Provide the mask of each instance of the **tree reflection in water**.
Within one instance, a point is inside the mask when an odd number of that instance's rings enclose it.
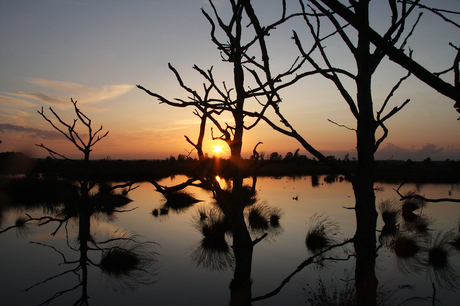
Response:
[[[8,186],[15,186],[16,192],[10,193],[10,199],[16,203],[16,208],[34,213],[23,214],[17,222],[26,232],[34,229],[30,225],[36,222],[61,224],[59,220],[65,220],[60,229],[60,233],[68,234],[66,241],[72,249],[67,250],[51,242],[41,247],[60,255],[63,268],[62,273],[43,280],[32,287],[28,292],[33,293],[45,287],[44,283],[51,285],[61,282],[65,287],[45,298],[40,298],[40,302],[50,299],[54,304],[63,301],[63,294],[79,293],[79,304],[89,303],[88,297],[91,293],[91,285],[85,285],[85,274],[94,274],[94,270],[101,269],[106,280],[117,291],[130,290],[140,284],[147,284],[155,281],[153,275],[155,267],[154,244],[143,242],[137,237],[118,231],[113,238],[99,237],[88,230],[83,230],[74,235],[70,225],[77,224],[77,229],[91,229],[86,221],[90,215],[90,227],[95,221],[102,222],[114,220],[119,213],[128,210],[125,192],[112,190],[113,184],[96,184],[88,198],[88,214],[83,208],[75,210],[75,205],[83,207],[77,185],[62,181],[34,179],[36,184],[44,186],[57,184],[59,190],[70,190],[53,196],[46,201],[44,192],[35,199],[24,191],[29,189],[32,179],[17,179]],[[376,232],[378,239],[377,251],[378,258],[376,272],[382,271],[379,262],[389,263],[386,258],[391,254],[403,274],[418,275],[420,279],[427,279],[428,284],[433,283],[433,287],[408,299],[412,285],[393,286],[391,282],[380,284],[376,290],[377,305],[438,305],[442,297],[441,288],[452,290],[458,288],[458,263],[460,235],[458,229],[439,231],[427,213],[432,208],[431,204],[406,201],[386,200],[379,203],[379,213],[383,222]],[[189,223],[201,234],[188,254],[198,267],[210,271],[232,271],[235,276],[236,265],[242,263],[235,256],[233,242],[235,236],[225,199],[231,199],[231,189],[225,188],[217,192],[210,202],[196,202],[197,199],[206,199],[183,190],[189,196],[179,195],[184,199],[195,199],[190,205],[179,204],[175,206],[165,198],[157,209],[168,207],[172,214],[181,214],[187,212],[190,216]],[[278,278],[279,288],[259,287],[264,281],[255,276],[251,291],[251,283],[239,288],[245,299],[255,290],[265,295],[250,297],[253,305],[271,303],[267,299],[277,294],[287,299],[285,285],[307,267],[315,267],[310,275],[316,275],[337,268],[336,262],[356,260],[353,245],[353,238],[347,240],[335,221],[324,214],[315,214],[310,210],[314,216],[307,219],[303,239],[297,241],[309,250],[305,261],[300,261],[294,271],[285,271],[286,275],[281,277],[278,267],[264,271],[262,276],[273,279]],[[288,233],[289,225],[280,209],[269,206],[266,202],[258,200],[263,191],[257,195],[248,191],[249,187],[244,191],[247,196],[242,216],[253,246],[262,239],[275,241],[283,231],[282,224]],[[355,297],[353,270],[349,268],[349,273],[331,280],[324,275],[316,280],[300,281],[304,287],[305,301],[312,305],[327,305],[332,301],[352,301]],[[235,304],[244,305],[249,302],[237,299],[232,291],[230,301]],[[38,208],[44,211],[44,217],[34,217]],[[285,213],[289,217],[290,208],[286,206]],[[292,201],[292,206],[298,207],[298,202]],[[276,289],[266,294],[262,290]],[[157,217],[164,221],[166,215]],[[348,229],[342,223],[345,234]],[[246,270],[250,277],[252,270]],[[256,268],[251,274],[258,273]],[[258,245],[263,250],[266,246]],[[210,195],[215,194],[208,189]],[[116,264],[123,260],[123,264]]]
[[[389,288],[381,284],[377,289],[376,296],[377,305],[436,305],[438,301],[436,295],[436,288],[439,287],[453,291],[459,288],[459,274],[460,268],[458,264],[459,254],[458,242],[460,238],[460,231],[456,235],[455,230],[447,231],[438,231],[430,227],[433,223],[429,216],[422,213],[426,203],[419,199],[405,200],[400,206],[396,201],[385,200],[379,204],[380,214],[384,223],[379,236],[380,244],[377,248],[377,252],[383,247],[388,248],[395,255],[399,270],[404,274],[420,275],[425,274],[432,283],[433,293],[428,297],[413,297],[403,300],[399,299],[398,294],[401,290],[412,289],[411,285],[400,286]],[[352,280],[347,278],[342,285],[337,281],[332,280],[330,284],[326,284],[320,279],[316,290],[306,283],[305,292],[309,305],[355,305],[356,291],[348,285]],[[312,252],[321,251],[323,247],[331,246],[334,225],[325,217],[319,223],[317,217],[313,223],[313,229],[309,230],[306,240],[307,246]],[[317,264],[323,264],[325,260],[340,260],[337,258],[321,258]],[[329,235],[324,234],[329,230]]]
[[[231,297],[229,305],[243,305],[249,302],[251,298],[251,274],[253,247],[263,239],[269,239],[281,234],[283,230],[280,224],[280,220],[282,213],[281,209],[268,206],[266,203],[258,203],[255,188],[243,185],[241,180],[231,186],[230,182],[224,182],[228,187],[223,189],[216,178],[193,178],[181,184],[171,187],[160,186],[157,182],[152,182],[156,189],[164,195],[165,201],[162,207],[153,210],[153,215],[161,218],[160,212],[169,206],[170,199],[177,197],[178,191],[189,186],[199,187],[212,193],[213,197],[212,207],[202,206],[198,207],[192,219],[193,225],[202,235],[201,241],[195,245],[190,255],[197,266],[212,271],[224,271],[232,267],[234,273],[234,277],[230,284]],[[188,193],[181,191],[180,196],[184,201],[180,204],[176,203],[174,207],[180,207],[182,211],[198,202]],[[231,247],[227,239],[232,239]],[[176,212],[181,211],[175,208]]]
[[[231,210],[232,188],[224,189],[216,188],[214,184],[205,184],[201,182],[193,186],[214,186],[208,190],[213,194],[213,201],[210,206],[206,204],[198,205],[192,217],[192,224],[202,236],[189,254],[198,267],[212,271],[224,271],[232,268],[235,276],[230,285],[230,305],[247,305],[271,298],[281,292],[283,288],[294,276],[307,267],[327,268],[332,263],[341,261],[358,260],[354,247],[365,242],[350,238],[341,237],[340,228],[337,222],[324,215],[314,214],[308,222],[305,243],[311,256],[299,264],[297,268],[284,279],[277,288],[261,296],[251,297],[251,276],[252,247],[260,241],[280,234],[284,231],[280,225],[281,210],[257,201],[255,189],[243,186],[242,192],[245,204],[241,214],[236,214]],[[377,305],[430,305],[437,304],[436,287],[452,290],[458,289],[458,275],[460,270],[455,261],[460,254],[459,249],[460,234],[456,234],[452,231],[436,231],[432,226],[433,220],[422,211],[428,205],[419,199],[411,199],[400,203],[395,200],[385,200],[378,205],[383,223],[382,228],[375,231],[379,241],[375,251],[376,256],[387,250],[394,254],[400,270],[403,274],[425,274],[433,285],[432,296],[418,296],[407,298],[405,291],[414,289],[411,285],[401,285],[392,287],[388,284],[380,284],[374,293]],[[355,305],[357,294],[354,278],[349,276],[345,279],[324,282],[320,279],[316,286],[306,282],[304,287],[305,301],[311,305]],[[237,218],[238,222],[245,225],[246,233],[250,237],[251,245],[240,257],[236,257],[235,238],[246,239],[245,232],[241,227],[235,233],[232,218]],[[237,278],[236,268],[238,264],[246,269],[246,278]],[[161,187],[162,194],[167,188]]]
[[[2,232],[14,229],[25,235],[34,229],[28,226],[35,222],[39,227],[55,221],[58,225],[52,233],[53,237],[63,226],[65,233],[68,249],[78,254],[76,259],[71,259],[72,255],[51,245],[38,242],[30,242],[50,249],[58,253],[62,260],[61,264],[71,267],[62,272],[47,278],[25,289],[25,291],[36,290],[43,284],[54,281],[69,274],[75,274],[78,281],[75,285],[57,292],[39,305],[47,305],[65,294],[81,289],[81,295],[73,305],[89,305],[88,284],[89,270],[90,266],[99,268],[115,291],[133,290],[140,285],[145,285],[154,283],[156,257],[155,244],[148,241],[141,241],[139,236],[122,231],[115,232],[113,237],[99,241],[91,231],[91,220],[111,222],[116,218],[116,214],[129,211],[124,209],[131,201],[127,196],[128,192],[133,189],[131,183],[116,185],[105,183],[91,183],[92,188],[84,188],[88,192],[83,195],[81,185],[66,180],[30,179],[18,179],[12,178],[8,183],[10,187],[9,197],[11,207],[25,211],[25,216],[19,216],[14,225],[5,228]],[[73,244],[68,228],[69,222],[73,222],[77,225],[78,231]],[[37,217],[31,216],[27,211],[35,208],[42,208],[44,215]],[[31,184],[41,187],[41,192],[35,195],[28,192]],[[92,253],[99,255],[99,262],[94,262]],[[56,185],[62,187],[57,194],[55,190]],[[118,194],[117,189],[124,189]],[[53,186],[51,190],[45,186]]]

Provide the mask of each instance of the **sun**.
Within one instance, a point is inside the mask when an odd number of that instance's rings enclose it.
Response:
[[[222,151],[222,147],[220,146],[215,146],[214,148],[214,152],[218,153]]]

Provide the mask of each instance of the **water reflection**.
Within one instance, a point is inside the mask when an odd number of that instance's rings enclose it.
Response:
[[[230,305],[243,305],[249,303],[252,295],[251,290],[252,281],[251,274],[253,247],[259,242],[267,237],[274,237],[281,234],[283,230],[280,224],[280,220],[282,213],[281,209],[272,207],[257,200],[254,182],[252,186],[240,185],[235,185],[234,181],[226,181],[217,176],[207,178],[196,178],[190,179],[185,182],[171,187],[160,186],[157,182],[152,184],[165,196],[165,203],[159,208],[153,210],[153,216],[161,217],[161,211],[173,207],[177,213],[200,201],[196,199],[189,193],[182,191],[182,189],[191,186],[198,187],[211,193],[213,198],[211,208],[199,207],[193,217],[193,225],[202,235],[201,241],[197,243],[191,253],[191,257],[197,266],[212,271],[224,271],[230,268],[234,270],[234,277],[230,284]]]
[[[377,305],[420,305],[424,303],[428,305],[435,305],[440,302],[437,295],[437,288],[455,291],[459,288],[460,272],[458,245],[460,238],[460,228],[447,231],[434,229],[431,217],[423,213],[423,208],[427,205],[420,197],[408,198],[400,206],[395,200],[384,200],[379,205],[380,214],[384,223],[379,236],[380,245],[375,249],[376,258],[384,246],[396,255],[396,260],[401,273],[416,275],[425,274],[432,285],[432,297],[415,296],[402,300],[394,295],[403,289],[412,289],[410,285],[395,287],[381,285],[370,291],[359,290],[358,277],[368,279],[370,275],[359,275],[369,273],[375,277],[375,262],[373,258],[363,258],[356,250],[365,242],[355,236],[340,243],[335,236],[340,230],[337,223],[322,215],[315,214],[310,220],[310,224],[305,241],[307,248],[313,255],[303,262],[274,290],[266,294],[252,299],[252,301],[266,300],[279,293],[288,282],[298,273],[306,267],[312,265],[323,267],[329,262],[347,261],[354,255],[357,264],[361,261],[365,261],[367,268],[359,271],[355,265],[355,279],[351,279],[348,274],[341,289],[336,280],[327,285],[319,278],[316,292],[307,282],[305,289],[307,302],[311,305],[355,305],[358,300],[374,300]],[[349,243],[353,243],[356,251],[350,252]],[[359,298],[359,294],[374,295],[373,297]],[[354,287],[350,287],[349,283],[355,283]],[[373,271],[368,270],[372,266]]]
[[[373,249],[374,256],[370,257],[358,254],[355,250],[368,242],[351,237],[341,237],[338,223],[327,216],[315,213],[307,222],[308,226],[305,241],[311,256],[305,260],[290,274],[284,279],[276,289],[260,296],[252,297],[251,284],[247,282],[253,257],[252,249],[246,252],[238,259],[234,257],[235,247],[231,243],[235,237],[231,220],[232,214],[230,206],[233,189],[217,189],[212,192],[214,196],[212,206],[199,206],[192,216],[192,225],[203,235],[190,254],[197,266],[212,271],[222,271],[233,268],[234,278],[230,286],[231,290],[230,305],[245,305],[262,300],[266,301],[281,292],[290,279],[308,266],[325,267],[330,263],[348,261],[363,262],[364,268],[357,272],[356,276],[370,273],[376,277],[376,259],[384,248],[393,253],[403,274],[426,272],[433,285],[433,297],[411,297],[400,302],[408,303],[412,301],[433,303],[437,302],[436,287],[454,290],[458,289],[458,276],[460,269],[453,264],[453,256],[458,256],[453,250],[458,235],[448,234],[430,228],[431,220],[429,216],[422,213],[426,203],[418,199],[407,200],[400,204],[395,200],[382,200],[379,206],[383,224],[380,230],[376,228],[374,234],[378,234],[380,244]],[[244,187],[245,202],[243,214],[236,216],[245,223],[245,228],[251,239],[253,246],[267,237],[276,237],[284,232],[280,224],[281,210],[257,201],[255,188]],[[385,284],[376,286],[374,291],[356,291],[356,278],[349,277],[343,285],[346,293],[334,292],[338,303],[343,303],[338,299],[356,299],[356,295],[364,293],[372,296],[363,299],[374,299],[380,305],[389,305],[388,301],[398,302],[397,295],[404,289],[412,288],[409,286],[389,287]],[[314,305],[323,305],[328,297],[323,283],[320,279],[319,284],[320,291],[313,293],[310,289],[310,298],[305,298]],[[236,266],[240,260],[246,269],[246,278],[239,284],[240,288],[235,291]],[[330,184],[342,181],[339,176],[323,177],[325,183]],[[316,188],[321,184],[318,177],[311,177],[312,187]],[[415,237],[423,238],[424,248],[418,246]],[[244,230],[239,229],[243,239],[245,238]],[[384,191],[384,187],[376,187],[377,191]],[[368,279],[370,275],[362,275],[363,279]],[[291,199],[299,199],[297,195]],[[231,182],[226,185],[231,187]],[[355,286],[349,285],[355,282]],[[325,298],[320,300],[321,295]]]
[[[95,184],[84,206],[78,187],[71,182],[45,181],[34,183],[53,186],[53,195],[38,192],[35,198],[25,191],[32,187],[34,181],[24,182],[25,187],[9,194],[10,203],[15,202],[3,211],[6,217],[2,232],[15,222],[9,216],[12,210],[27,211],[16,224],[16,229],[35,230],[35,224],[55,225],[46,234],[57,230],[55,240],[43,241],[37,247],[48,252],[48,257],[55,255],[65,269],[49,277],[35,278],[28,292],[37,294],[48,284],[60,283],[66,287],[61,287],[37,302],[51,301],[57,304],[78,291],[78,295],[71,303],[90,304],[102,294],[90,280],[96,269],[100,271],[113,290],[126,291],[126,297],[115,296],[116,304],[129,304],[133,297],[128,291],[138,286],[136,293],[136,305],[147,305],[155,301],[158,305],[185,304],[204,304],[264,305],[297,304],[323,305],[332,299],[354,300],[356,293],[354,283],[354,264],[357,259],[353,244],[354,224],[353,212],[344,208],[352,205],[349,182],[324,183],[324,177],[318,177],[317,187],[312,186],[310,177],[292,179],[284,178],[258,178],[257,193],[251,192],[252,186],[244,188],[244,205],[232,211],[232,181],[219,181],[219,189],[210,189],[214,181],[194,181],[194,185],[174,192],[183,193],[169,196],[154,192],[151,184],[141,184],[140,188],[128,193],[134,201],[127,207],[128,186],[113,191],[114,184]],[[439,305],[451,305],[455,299],[448,299],[458,290],[460,270],[458,266],[460,237],[458,227],[459,209],[452,205],[424,203],[417,200],[397,201],[392,186],[380,184],[377,200],[379,207],[379,223],[375,233],[378,238],[374,271],[380,282],[376,290],[378,305]],[[138,236],[120,230],[104,237],[93,230],[99,225],[108,222],[138,232],[149,239],[161,243],[161,274],[155,278],[156,249],[154,244],[146,242]],[[419,186],[421,193],[432,196],[452,190],[457,197],[459,188]],[[172,180],[159,182],[173,187],[189,180],[181,175]],[[236,256],[235,241],[236,236],[251,244],[243,244],[243,251]],[[399,283],[394,281],[398,274],[390,273],[393,262],[403,277]],[[65,244],[57,243],[59,234],[64,236]],[[140,210],[129,211],[133,203]],[[244,225],[235,231],[235,218],[239,226]],[[20,183],[11,181],[10,187]],[[161,214],[162,209],[170,214]]]
[[[140,285],[149,285],[154,283],[156,256],[155,243],[147,241],[141,241],[140,236],[123,231],[116,231],[112,236],[102,240],[96,238],[98,233],[91,233],[91,222],[114,222],[117,214],[129,211],[124,209],[131,201],[127,196],[128,192],[132,190],[132,183],[118,185],[106,183],[79,183],[55,178],[51,179],[9,178],[4,184],[8,186],[8,209],[24,212],[16,218],[14,224],[3,229],[2,233],[15,229],[23,236],[32,232],[35,226],[39,227],[49,224],[57,224],[51,235],[54,236],[61,230],[65,232],[67,250],[60,249],[50,244],[39,242],[30,242],[42,247],[47,248],[60,255],[62,265],[69,268],[57,274],[46,278],[25,289],[25,292],[37,290],[46,283],[52,283],[58,285],[61,279],[68,275],[75,275],[75,282],[70,284],[66,278],[66,288],[57,291],[39,305],[47,305],[53,301],[58,302],[62,296],[80,289],[80,295],[72,305],[89,305],[88,281],[90,267],[96,267],[104,274],[114,290],[118,291],[133,290]],[[76,225],[76,231],[70,231],[68,227],[69,222]],[[42,209],[42,215],[37,217],[32,212]],[[71,239],[74,234],[76,239]]]
[[[396,256],[399,270],[403,273],[410,274],[421,274],[425,273],[430,281],[437,286],[451,290],[456,290],[459,286],[459,277],[460,266],[458,266],[458,257],[456,253],[456,242],[460,236],[460,233],[454,229],[448,231],[440,230],[436,230],[433,226],[434,221],[427,215],[422,212],[427,203],[420,199],[405,200],[399,208],[397,202],[381,202],[380,207],[382,217],[385,224],[380,235],[380,239]]]

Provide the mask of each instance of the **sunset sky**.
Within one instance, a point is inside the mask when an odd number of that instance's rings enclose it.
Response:
[[[210,25],[201,12],[201,7],[211,14],[211,8],[207,0],[130,1],[118,0],[2,0],[0,4],[0,141],[0,152],[21,151],[33,157],[46,157],[48,152],[35,146],[41,143],[70,157],[81,156],[70,143],[57,133],[37,112],[42,106],[51,119],[50,106],[69,123],[74,117],[70,98],[77,100],[80,108],[92,121],[94,129],[102,125],[108,136],[94,147],[92,158],[131,159],[158,159],[185,154],[193,148],[184,140],[184,134],[195,140],[198,134],[199,118],[193,115],[193,109],[177,109],[160,103],[134,86],[139,84],[170,99],[187,97],[168,68],[169,62],[177,69],[188,86],[202,91],[203,78],[191,68],[196,64],[204,70],[212,67],[217,81],[232,84],[231,68],[228,63],[222,63],[219,52],[209,38]],[[412,100],[403,110],[386,123],[390,134],[375,156],[379,159],[404,159],[422,160],[429,156],[432,160],[460,159],[460,121],[451,101],[412,76],[402,84],[387,108],[387,112],[407,99]],[[355,157],[356,138],[353,131],[331,123],[328,119],[351,128],[357,127],[347,105],[332,83],[319,77],[311,77],[282,92],[281,111],[302,136],[324,154],[342,158],[348,153]],[[432,71],[441,71],[450,67],[456,51],[447,44],[460,45],[460,30],[425,12],[407,46],[414,50],[413,58]],[[306,47],[311,41],[305,23],[294,21],[278,27],[270,39],[270,51],[273,68],[279,72],[289,67],[298,53],[291,38],[293,29],[298,31]],[[260,141],[259,152],[285,154],[298,148],[305,154],[299,143],[282,135],[262,123],[244,135],[243,157],[249,157],[254,146]],[[385,60],[373,78],[373,92],[376,112],[396,82],[407,73],[397,65]],[[348,69],[354,73],[353,59],[345,46],[332,39],[324,43],[334,66]],[[263,24],[273,21],[281,15],[281,0],[255,0],[254,6]],[[229,150],[222,141],[211,141],[210,124],[207,130],[204,150],[210,155],[228,156]],[[378,28],[389,22],[385,1],[374,1],[372,24]],[[425,2],[453,10],[460,10],[460,2],[455,0]],[[229,3],[225,0],[215,0],[216,7],[225,16],[229,16]],[[287,1],[289,11],[299,11],[298,1]],[[230,116],[224,114],[220,121],[231,123]],[[354,87],[347,81],[347,88],[354,97]],[[223,152],[214,153],[213,148],[219,144]],[[452,83],[452,75],[447,75],[446,80]]]

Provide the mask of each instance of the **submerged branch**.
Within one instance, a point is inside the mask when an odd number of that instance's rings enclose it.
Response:
[[[415,199],[420,199],[425,201],[426,202],[431,202],[435,203],[440,202],[449,202],[460,203],[460,199],[450,198],[437,198],[435,199],[427,198],[418,194],[413,194],[405,195],[401,194],[400,189],[404,184],[403,182],[397,189],[394,189],[399,196],[400,196],[400,200]]]
[[[352,242],[353,242],[353,238],[349,239],[348,239],[341,243],[333,245],[314,255],[304,261],[287,277],[286,277],[276,289],[262,296],[256,297],[251,299],[251,302],[259,301],[260,300],[264,300],[273,296],[279,293],[281,290],[292,278],[294,276],[302,270],[307,266],[313,263],[315,259],[321,256],[327,252],[337,247],[340,247]]]

